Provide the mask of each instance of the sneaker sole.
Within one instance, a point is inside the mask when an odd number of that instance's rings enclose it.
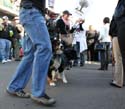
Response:
[[[7,94],[12,95],[10,96],[14,96],[20,98],[30,98],[30,96],[28,97],[22,97],[16,94],[17,93],[12,93],[7,90],[6,89]]]
[[[35,99],[34,97],[31,97],[31,99],[33,102],[39,104],[37,105],[42,105],[48,107],[54,107],[56,103],[56,101],[51,104],[45,104],[40,101]]]

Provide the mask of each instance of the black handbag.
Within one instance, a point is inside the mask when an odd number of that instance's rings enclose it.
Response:
[[[102,51],[106,50],[106,46],[105,43],[96,43],[94,47],[94,49],[98,51]]]

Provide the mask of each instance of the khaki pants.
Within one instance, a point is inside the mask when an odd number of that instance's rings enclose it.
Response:
[[[119,46],[118,39],[117,37],[114,37],[112,42],[113,44],[113,50],[115,61],[115,67],[113,75],[113,83],[114,83],[119,86],[123,86],[123,67],[121,54]]]

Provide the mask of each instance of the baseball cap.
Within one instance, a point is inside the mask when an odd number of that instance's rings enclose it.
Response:
[[[66,10],[64,11],[63,12],[63,16],[65,14],[69,15],[73,15],[67,10]]]

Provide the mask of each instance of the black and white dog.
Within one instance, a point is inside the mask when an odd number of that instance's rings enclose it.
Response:
[[[66,45],[60,38],[58,32],[56,32],[54,20],[53,22],[53,19],[51,19],[47,21],[47,25],[50,36],[51,41],[52,45],[53,52],[53,56],[51,60],[48,72],[48,82],[50,86],[56,86],[55,82],[59,79],[60,79],[64,82],[62,83],[68,83],[67,79],[66,78],[65,71],[64,71],[67,66],[68,64],[69,66],[69,62],[77,57],[76,54],[75,50],[72,49],[74,48],[67,46]]]
[[[63,81],[63,83],[68,83],[68,82],[65,75],[65,70],[64,72],[65,68],[65,62],[66,64],[65,60],[65,56],[63,50],[63,46],[60,39],[56,38],[52,39],[51,38],[53,52],[53,56],[51,60],[48,72],[48,82],[50,86],[56,86],[55,82],[59,79]]]

